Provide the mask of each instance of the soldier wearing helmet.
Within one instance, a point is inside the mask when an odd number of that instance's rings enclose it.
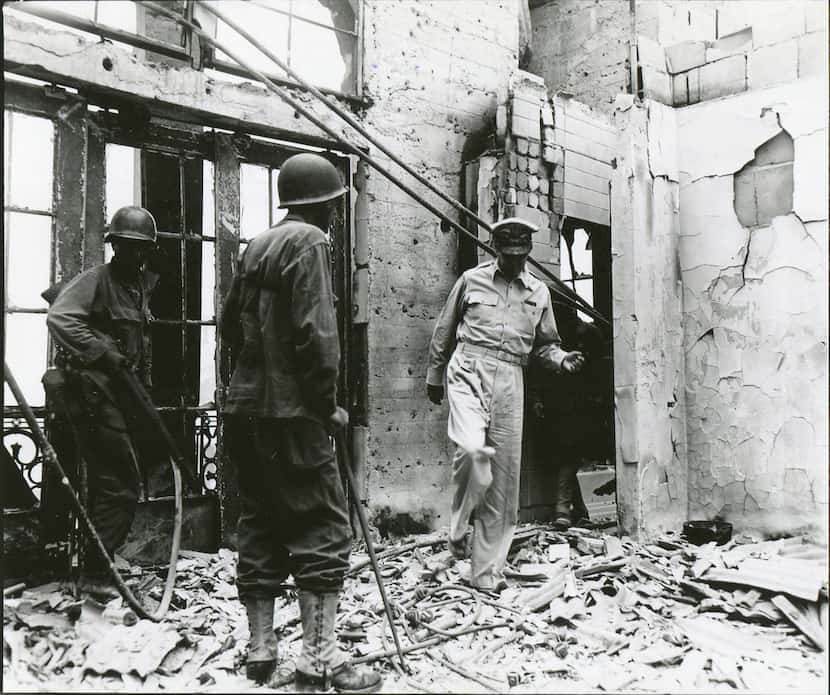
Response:
[[[524,370],[531,356],[556,371],[575,372],[582,368],[582,353],[562,351],[547,287],[525,268],[536,227],[520,218],[509,218],[494,224],[491,236],[498,258],[464,272],[455,284],[436,323],[430,346],[427,379],[427,395],[434,404],[442,403],[446,383],[449,405],[448,436],[457,447],[453,460],[453,477],[456,487],[450,513],[449,549],[456,558],[466,557],[471,546],[471,584],[478,589],[498,591],[506,587],[503,570],[518,517],[520,463],[522,450]],[[470,518],[474,527],[470,544],[466,536]]]
[[[223,410],[226,448],[238,468],[241,508],[238,533],[239,554],[237,584],[248,618],[250,633],[246,670],[249,679],[276,687],[293,679],[298,688],[334,688],[341,692],[370,692],[380,687],[380,675],[354,668],[338,648],[334,628],[339,596],[349,564],[352,537],[347,503],[329,436],[348,424],[348,413],[336,404],[340,350],[330,271],[329,244],[325,233],[347,190],[334,166],[320,155],[305,153],[292,156],[281,167],[278,180],[280,207],[289,210],[284,220],[255,237],[244,251],[222,311],[220,330],[224,339],[236,345],[237,357]],[[274,600],[290,573],[298,589],[304,643],[295,668],[278,660],[278,644],[273,628]]]
[[[122,396],[116,376],[120,369],[134,370],[145,386],[150,387],[152,366],[149,301],[158,277],[145,267],[148,256],[155,246],[157,233],[155,220],[148,210],[128,205],[114,213],[104,239],[113,245],[114,255],[111,261],[87,270],[65,284],[56,285],[42,294],[51,304],[47,316],[47,325],[58,347],[56,362],[65,379],[65,406],[79,434],[81,452],[87,462],[90,516],[110,556],[126,539],[136,511],[139,492],[138,460],[148,449]],[[81,580],[82,588],[94,593],[118,596],[109,578],[106,563],[95,546],[89,546]]]

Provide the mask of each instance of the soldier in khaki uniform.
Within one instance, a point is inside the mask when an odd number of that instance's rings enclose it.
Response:
[[[524,370],[531,355],[554,371],[577,372],[583,364],[582,353],[562,351],[547,287],[525,268],[536,227],[518,218],[508,218],[493,226],[492,240],[498,256],[496,261],[486,262],[463,273],[454,286],[437,321],[430,346],[427,382],[428,398],[437,405],[443,401],[445,379],[449,403],[448,436],[457,446],[453,462],[453,478],[456,490],[451,509],[449,546],[455,557],[464,557],[468,522],[473,517],[471,585],[486,590],[499,590],[505,587],[502,573],[518,519],[519,483],[523,428]]]

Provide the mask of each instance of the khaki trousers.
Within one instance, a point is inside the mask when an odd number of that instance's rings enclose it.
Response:
[[[454,542],[463,539],[471,516],[474,523],[471,564],[471,585],[484,589],[493,589],[501,578],[518,519],[519,487],[523,417],[523,368],[519,362],[511,363],[498,359],[491,353],[459,343],[447,367],[447,394],[449,405],[448,437],[457,445],[453,463],[453,477],[456,487],[451,509],[450,537]],[[490,457],[480,451],[485,447],[494,447],[495,455]]]

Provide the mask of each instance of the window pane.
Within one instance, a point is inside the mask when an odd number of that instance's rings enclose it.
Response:
[[[256,4],[248,2],[223,2],[218,5],[218,9],[238,23],[285,63],[288,59],[288,17],[260,6],[262,2]],[[223,22],[219,21],[217,25],[217,40],[254,68],[270,73],[283,74],[279,67],[259,50]],[[235,64],[234,60],[226,54],[217,50],[217,58]]]
[[[49,2],[44,4],[51,5],[53,9],[82,18],[91,20],[94,18],[95,6],[94,0],[67,0],[59,2]],[[105,5],[110,3],[101,3]]]
[[[17,17],[26,22],[41,25],[53,31],[68,32],[93,41],[100,41],[100,37],[92,33],[69,27],[63,24],[29,14],[18,13]],[[91,20],[93,16],[93,2],[78,2],[59,0],[61,1],[43,2],[52,9]],[[4,3],[3,10],[9,9],[14,11],[13,3]]]
[[[343,89],[343,79],[347,71],[347,59],[351,61],[351,55],[344,59],[334,32],[321,27],[296,20],[292,26],[290,67],[315,86],[338,90]]]
[[[245,239],[249,239],[268,228],[268,169],[259,165],[242,164],[240,175],[240,218],[240,236]]]
[[[212,162],[208,161],[203,161],[203,189],[202,193],[203,197],[202,214],[202,234],[206,236],[215,236],[215,214],[214,191],[214,167]]]
[[[200,320],[213,320],[215,317],[215,244],[212,242],[202,242],[201,288],[201,309]]]
[[[4,180],[6,186],[8,186],[9,178],[9,169],[8,169],[10,153],[10,128],[11,114],[8,110],[4,110],[4,127],[3,131],[4,135]],[[4,199],[6,199],[6,191],[4,191]]]
[[[216,331],[214,326],[201,326],[200,345],[200,368],[199,391],[199,404],[203,406],[214,402],[216,384],[215,371]]]
[[[19,213],[8,213],[9,226],[6,230],[7,238],[7,301],[10,306],[29,308],[46,308],[46,302],[39,296],[50,285],[51,234],[52,218],[41,215],[34,215]]]
[[[140,150],[126,146],[106,144],[106,211],[107,221],[111,220],[113,214],[120,208],[127,205],[141,205],[141,194],[138,185],[140,181]]]
[[[594,303],[593,292],[593,280],[577,280],[575,283],[575,289],[578,295],[587,301],[592,307]],[[592,318],[580,311],[579,310],[578,315],[583,321],[593,322]]]
[[[53,193],[53,171],[54,127],[51,120],[14,112],[12,116],[12,140],[10,148],[10,204],[40,210],[51,210]]]
[[[587,232],[583,229],[576,229],[574,233],[574,239],[572,248],[574,267],[578,274],[592,275],[592,254],[591,250],[587,248],[589,240]]]
[[[272,169],[271,179],[272,191],[272,210],[271,212],[272,226],[276,224],[284,218],[288,210],[279,208],[279,198],[277,182],[278,181],[279,169]]]
[[[45,314],[28,314],[6,313],[5,347],[5,359],[30,406],[43,406],[45,401],[41,378],[47,366],[47,331]],[[4,384],[4,405],[9,406],[17,406],[16,401],[8,386]]]
[[[331,11],[325,7],[317,0],[294,0],[292,7],[292,12],[295,16],[313,20],[329,26],[333,26]],[[343,0],[343,5],[348,5],[348,0]]]
[[[124,31],[135,33],[137,29],[136,14],[136,3],[132,2],[123,2],[101,1],[98,7],[98,22],[102,24],[120,29]]]

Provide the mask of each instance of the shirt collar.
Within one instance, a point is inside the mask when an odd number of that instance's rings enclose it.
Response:
[[[525,266],[517,277],[527,289],[531,289],[531,277],[526,264]],[[492,266],[490,270],[490,276],[493,280],[497,271],[503,278],[504,276],[499,267],[497,258],[492,262]]]

